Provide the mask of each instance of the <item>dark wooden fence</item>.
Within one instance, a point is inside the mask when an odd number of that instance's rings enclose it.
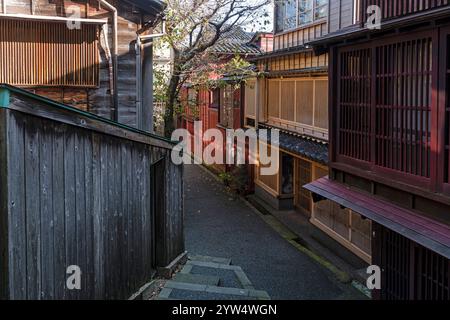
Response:
[[[1,86],[0,91],[0,254],[0,297],[8,299],[126,299],[152,278],[157,267],[166,265],[184,251],[182,167],[173,165],[170,159],[171,143],[153,136],[122,126],[11,87]],[[82,272],[81,290],[69,290],[66,285],[67,266],[78,265]]]

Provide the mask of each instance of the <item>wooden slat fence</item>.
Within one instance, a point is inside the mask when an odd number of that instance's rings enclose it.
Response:
[[[0,88],[0,145],[0,161],[2,186],[0,194],[0,250],[3,258],[0,264],[0,297],[15,299],[126,299],[153,278],[156,267],[166,265],[184,251],[183,236],[183,208],[182,167],[173,165],[170,159],[171,143],[123,126],[114,124],[80,111],[64,107],[22,91]],[[71,265],[78,265],[82,272],[81,290],[68,290],[66,286],[66,268]]]
[[[65,22],[54,22],[23,20],[16,20],[0,18],[0,83],[7,83],[12,85],[29,86],[47,86],[86,87],[94,88],[99,86],[99,61],[100,57],[98,45],[98,26],[94,24],[81,24],[80,29],[69,29]]]

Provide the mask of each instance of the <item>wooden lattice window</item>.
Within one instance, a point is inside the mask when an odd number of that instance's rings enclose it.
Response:
[[[431,106],[432,38],[422,38],[399,43],[395,43],[382,46],[376,48],[377,67],[376,72],[376,149],[376,165],[419,176],[430,178],[431,132]]]
[[[340,73],[338,82],[340,83],[339,102],[339,120],[338,137],[339,153],[344,156],[368,162],[371,158],[370,140],[371,110],[371,79],[372,75],[371,70],[372,53],[371,49],[360,49],[340,53]]]
[[[339,49],[337,84],[338,92],[337,129],[337,161],[349,164],[409,183],[421,182],[433,189],[433,184],[436,174],[436,157],[437,153],[433,154],[432,148],[438,149],[438,138],[433,132],[432,120],[437,117],[437,104],[432,95],[437,85],[437,60],[435,55],[437,43],[436,33],[422,32],[405,36],[376,41],[357,47]]]
[[[445,153],[444,158],[445,156],[444,167],[444,182],[448,184],[450,181],[450,34],[447,34],[445,38],[446,43],[442,45],[444,45],[446,49],[444,53],[445,69],[444,67],[445,73],[445,81],[444,85],[445,89],[445,119],[446,121],[444,133],[445,135]]]
[[[373,242],[374,246],[373,264],[380,266],[382,270],[381,283],[381,291],[376,293],[377,297],[386,300],[446,300],[450,299],[450,261],[444,257],[406,238],[401,235],[378,224],[374,223],[373,226],[375,237]]]
[[[97,25],[87,24],[82,24],[80,29],[70,30],[64,22],[54,22],[0,19],[0,82],[24,87],[43,86],[86,87],[97,87],[99,83],[99,66],[98,29]]]

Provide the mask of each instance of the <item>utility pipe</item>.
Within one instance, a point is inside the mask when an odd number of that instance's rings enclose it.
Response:
[[[118,93],[118,12],[117,8],[112,5],[104,0],[99,0],[100,4],[113,14],[113,51],[112,55],[113,73],[113,87],[111,93],[113,97],[113,106],[112,119],[117,122],[119,119],[119,113],[118,106],[119,108]]]
[[[255,87],[255,130],[258,130],[259,124],[260,105],[260,84],[259,82],[260,80],[258,76],[256,76]]]
[[[143,128],[142,117],[143,110],[142,112],[142,54],[141,56],[142,45],[140,37],[139,38],[139,34],[136,39],[136,45],[135,49],[136,53],[136,110],[137,128],[142,130]]]
[[[137,99],[136,103],[137,111],[137,123],[138,129],[153,132],[153,54],[153,39],[164,36],[166,33],[166,25],[164,19],[162,22],[162,32],[157,34],[145,35],[140,35],[141,31],[137,31],[136,48],[136,85]],[[142,49],[143,51],[143,57],[142,54]]]

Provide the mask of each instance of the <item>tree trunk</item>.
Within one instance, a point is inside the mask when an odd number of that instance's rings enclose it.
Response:
[[[179,83],[179,72],[174,72],[171,77],[167,91],[167,102],[164,117],[164,133],[165,137],[170,138],[172,133],[175,129],[175,106],[177,102],[177,90]]]

